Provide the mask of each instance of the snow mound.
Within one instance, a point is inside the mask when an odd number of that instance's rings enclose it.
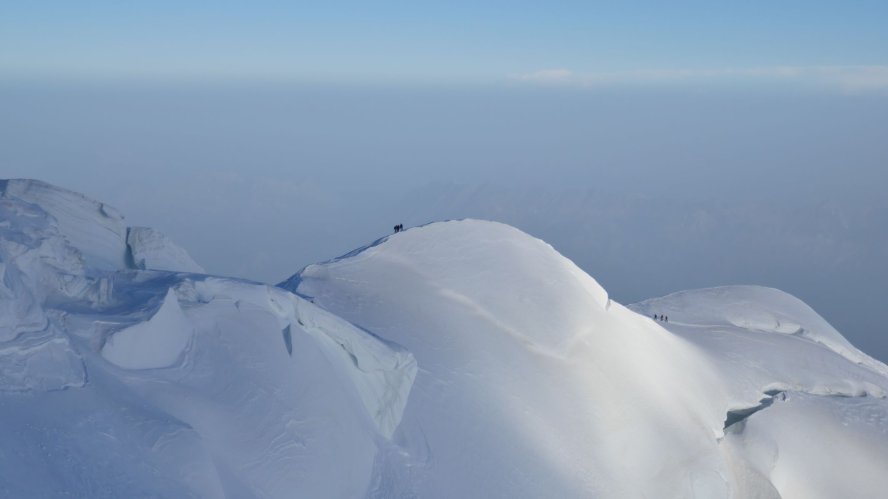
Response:
[[[742,305],[733,293],[712,296],[710,301],[689,306],[651,301],[636,307],[644,316],[608,300],[604,290],[551,247],[515,229],[491,222],[468,220],[432,224],[396,234],[334,260],[310,266],[280,285],[384,339],[401,345],[414,354],[419,368],[401,423],[393,435],[391,448],[381,458],[368,497],[793,497],[782,475],[770,473],[772,456],[783,453],[780,440],[762,454],[743,448],[744,428],[752,421],[783,417],[773,410],[775,396],[794,390],[798,397],[822,397],[842,406],[855,417],[885,416],[878,403],[865,410],[857,401],[884,398],[888,379],[876,369],[866,368],[835,352],[842,338],[799,301],[780,293],[751,294]],[[834,466],[827,479],[838,490],[885,490],[888,480],[872,478],[865,488],[841,485],[845,470]],[[820,425],[842,425],[841,419],[801,417],[800,434],[817,434]],[[654,311],[699,325],[666,324],[649,318]],[[801,451],[783,465],[812,469]],[[848,443],[848,452],[868,452],[875,444]],[[887,460],[876,452],[876,462],[884,466]],[[859,430],[871,433],[877,424]]]
[[[462,220],[430,224],[410,229],[379,241],[373,245],[333,261],[308,267],[281,286],[314,296],[324,291],[313,288],[314,283],[323,283],[333,275],[342,280],[361,279],[372,283],[381,294],[396,294],[403,279],[418,281],[437,299],[459,304],[479,320],[492,323],[523,341],[554,351],[568,348],[571,341],[589,329],[589,315],[604,314],[609,304],[608,294],[598,283],[548,244],[505,224],[476,220]],[[359,310],[365,303],[356,301],[348,305]]]
[[[594,280],[546,244],[511,227],[492,222],[468,220],[432,224],[404,231],[337,260],[310,266],[283,284],[332,312],[386,340],[402,345],[415,356],[419,370],[392,448],[382,461],[370,497],[562,497],[681,496],[687,484],[680,480],[656,480],[649,477],[683,474],[683,465],[652,450],[663,449],[701,461],[698,488],[727,491],[714,438],[706,439],[722,427],[724,411],[697,394],[713,392],[711,366],[693,347],[648,320],[608,300],[607,293]]]
[[[888,368],[857,349],[825,320],[806,304],[794,296],[773,288],[746,285],[717,287],[683,291],[641,302],[630,307],[643,315],[666,314],[671,324],[705,327],[732,326],[754,331],[796,335],[820,343],[853,362],[867,366],[888,376]]]
[[[129,227],[126,240],[135,268],[146,270],[161,270],[179,272],[205,273],[204,269],[194,261],[186,251],[174,243],[163,233],[148,227]]]
[[[193,328],[181,310],[175,293],[171,288],[164,298],[159,308],[150,319],[136,324],[115,333],[108,338],[101,351],[103,357],[117,366],[129,369],[146,369],[170,367],[181,359],[193,336]]]

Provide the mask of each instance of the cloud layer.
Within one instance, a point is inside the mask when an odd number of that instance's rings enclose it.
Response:
[[[701,84],[772,83],[811,86],[848,93],[875,92],[888,92],[888,66],[878,65],[862,65],[858,66],[781,66],[745,68],[687,69],[648,69],[602,72],[576,72],[566,68],[540,70],[512,76],[513,80],[542,84],[555,84],[579,86],[595,86]]]

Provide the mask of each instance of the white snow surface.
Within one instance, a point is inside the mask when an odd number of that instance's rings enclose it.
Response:
[[[798,298],[776,289],[759,286],[741,286],[737,285],[677,292],[664,297],[647,300],[631,307],[644,315],[655,314],[666,315],[670,323],[693,325],[697,327],[714,328],[732,326],[748,330],[794,335],[820,343],[853,362],[865,365],[886,375],[886,366],[858,350],[825,320]]]
[[[80,237],[42,206],[66,204],[86,233],[101,235],[108,221],[95,202],[38,182],[8,181],[0,199],[0,312],[0,424],[5,429],[0,454],[0,497],[247,497],[360,497],[373,481],[376,457],[399,423],[417,368],[412,355],[281,289],[254,283],[195,274],[130,269],[124,266],[125,245],[117,246],[122,259],[111,266],[108,252],[89,247],[96,239]],[[37,185],[41,194],[28,201],[19,196],[21,185]]]
[[[0,497],[313,497],[455,497],[748,498],[883,497],[888,487],[888,378],[885,365],[861,353],[805,304],[777,290],[749,286],[690,291],[625,307],[611,300],[598,283],[547,244],[504,224],[474,220],[434,223],[395,234],[329,262],[309,266],[278,287],[206,275],[182,249],[154,230],[127,228],[118,212],[77,194],[34,181],[0,181],[0,347]],[[654,313],[670,315],[670,323],[650,319]]]
[[[192,259],[186,251],[177,245],[162,233],[154,229],[146,227],[130,227],[127,232],[127,243],[134,266],[139,269],[158,270],[198,273],[205,273],[204,269]]]
[[[34,180],[14,179],[3,182],[2,189],[4,198],[12,198],[36,205],[54,220],[54,224],[58,231],[71,245],[78,250],[89,267],[104,270],[113,270],[126,268],[126,227],[123,217],[116,209],[104,204],[87,198],[83,195]]]
[[[115,333],[108,338],[101,351],[103,357],[117,366],[130,369],[145,369],[169,367],[182,357],[193,336],[193,327],[181,310],[174,290],[170,287],[159,308],[150,318]]]
[[[642,315],[611,301],[596,282],[546,244],[503,224],[472,220],[430,224],[393,235],[339,259],[309,266],[282,285],[413,353],[420,368],[403,419],[368,495],[372,497],[681,497],[716,498],[777,497],[838,497],[841,490],[858,497],[880,497],[888,487],[888,477],[871,470],[888,464],[888,441],[885,434],[885,366],[860,354],[808,307],[789,295],[764,288],[740,288],[714,297],[706,293],[658,311],[687,321],[682,325],[651,320],[647,303],[635,306]],[[756,410],[763,398],[810,399],[820,414],[780,411],[777,403]],[[871,466],[849,470],[840,461],[826,467],[817,455],[858,456],[848,466],[870,459]],[[820,473],[817,480],[832,484],[827,489],[800,484],[810,472]],[[791,433],[760,431],[770,423],[794,427]],[[839,405],[843,418],[825,409]],[[745,296],[746,303],[735,307],[737,295]]]

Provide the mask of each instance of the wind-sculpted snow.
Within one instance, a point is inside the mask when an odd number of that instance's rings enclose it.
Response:
[[[415,360],[410,353],[393,344],[385,344],[342,319],[303,301],[289,298],[293,305],[297,323],[307,332],[317,337],[327,350],[330,356],[348,364],[344,370],[349,376],[350,380],[358,390],[361,400],[380,433],[387,438],[391,436],[400,422],[417,369]],[[287,324],[287,331],[290,336],[292,324]]]
[[[180,359],[191,342],[194,332],[193,327],[181,310],[175,292],[171,288],[164,297],[157,311],[148,319],[114,333],[107,339],[101,351],[103,357],[117,366],[130,369],[144,369],[170,367]]]
[[[724,385],[729,388],[724,435],[719,438],[736,497],[794,498],[883,497],[888,482],[879,470],[888,465],[888,412],[886,366],[858,351],[822,318],[800,300],[778,290],[754,286],[733,286],[681,292],[630,306],[642,314],[665,314],[670,318],[666,328],[703,349],[717,363]]]
[[[790,392],[782,394],[767,408],[751,415],[725,436],[723,444],[726,456],[735,464],[732,469],[739,477],[736,497],[757,497],[827,499],[843,497],[876,498],[885,496],[885,464],[888,460],[888,402],[885,398],[832,396]]]
[[[125,262],[126,246],[113,244],[116,232],[107,230],[111,209],[75,194],[36,182],[8,181],[0,198],[0,283],[0,421],[5,435],[0,456],[0,497],[356,497],[369,488],[378,452],[398,425],[417,369],[412,355],[283,290],[259,284],[193,274],[134,270]],[[147,249],[145,266],[187,255],[156,233],[140,229],[139,242],[131,239],[129,247]],[[70,218],[63,223],[42,205]]]
[[[278,287],[205,275],[188,254],[156,230],[127,227],[116,210],[76,194],[34,181],[0,182],[0,426],[0,497],[313,497],[420,497],[773,498],[882,497],[888,488],[888,401],[888,368],[858,351],[804,303],[779,291],[753,287],[690,291],[625,307],[613,301],[598,283],[546,243],[499,223],[469,220],[429,224],[386,237],[339,258],[308,267]],[[669,323],[652,320],[652,314],[669,314]]]
[[[21,234],[36,234],[53,244],[65,246],[56,248],[44,255],[53,258],[65,254],[66,258],[76,257],[78,263],[71,262],[61,267],[71,273],[83,274],[131,268],[193,272],[204,272],[202,268],[180,247],[156,230],[143,227],[127,227],[123,216],[114,208],[76,193],[34,180],[14,179],[0,181],[0,195],[7,205],[4,219]],[[34,229],[52,230],[55,237],[48,238]],[[4,244],[15,242],[15,237],[4,237]],[[77,269],[73,271],[71,265],[76,265]]]
[[[51,217],[60,235],[66,239],[81,255],[90,269],[111,270],[126,268],[126,225],[118,210],[99,202],[91,200],[80,194],[53,186],[39,181],[15,179],[4,181],[1,186],[4,198],[11,198],[35,205]]]
[[[83,385],[86,376],[79,356],[74,352],[67,336],[61,332],[56,319],[47,314],[45,303],[63,293],[79,278],[72,276],[83,271],[80,256],[65,243],[56,225],[52,224],[46,212],[40,207],[22,200],[8,197],[5,193],[0,198],[0,323],[0,391],[25,392],[33,390],[56,390]]]
[[[199,273],[205,273],[204,269],[194,261],[186,251],[168,239],[165,235],[158,231],[147,227],[130,227],[127,232],[126,241],[133,265],[139,269],[160,270]]]

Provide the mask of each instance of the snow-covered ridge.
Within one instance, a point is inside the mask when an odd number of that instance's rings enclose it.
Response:
[[[126,226],[121,214],[114,208],[86,197],[75,192],[53,186],[36,180],[16,179],[3,181],[0,185],[3,198],[14,199],[37,206],[52,218],[59,234],[69,242],[71,246],[79,252],[88,267],[103,270],[115,270],[127,268],[126,255]]]
[[[45,217],[51,220],[58,233],[82,259],[86,269],[104,271],[132,268],[203,273],[203,269],[180,247],[156,230],[142,227],[127,227],[123,216],[114,208],[104,203],[92,200],[78,193],[57,187],[40,181],[27,179],[0,180],[0,195],[5,199],[14,200],[23,205],[30,205],[42,211]]]
[[[737,285],[683,291],[641,302],[629,307],[644,315],[665,314],[672,324],[709,328],[735,327],[753,331],[795,335],[821,344],[851,361],[868,367],[884,375],[888,375],[888,368],[882,363],[870,357],[856,348],[825,320],[801,300],[780,290],[761,286]]]
[[[805,453],[817,454],[817,439],[795,439],[828,424],[839,442],[833,442],[832,455],[849,457],[863,453],[877,463],[888,464],[888,435],[862,423],[873,439],[864,443],[843,428],[848,421],[870,421],[874,410],[882,419],[887,410],[885,366],[857,352],[841,335],[795,297],[763,288],[726,289],[707,300],[677,303],[664,298],[632,306],[639,314],[609,300],[605,289],[546,244],[512,228],[485,221],[467,220],[432,224],[395,234],[334,260],[309,266],[280,285],[355,323],[404,346],[415,355],[420,368],[400,429],[402,445],[386,457],[383,478],[369,493],[376,498],[408,493],[423,497],[484,496],[537,497],[791,497],[807,473],[828,474],[836,483],[854,477],[844,488],[857,497],[877,497],[888,483],[875,477],[872,467],[822,469],[818,460],[805,460]],[[788,425],[783,416],[803,422],[792,432],[762,432],[762,424]],[[816,417],[797,412],[797,399],[819,408]],[[847,402],[844,420],[831,420],[823,415]],[[779,457],[782,445],[792,449],[794,462]],[[652,314],[666,314],[679,323],[654,321]],[[806,489],[807,497],[836,497]]]
[[[417,368],[412,355],[279,288],[232,279],[220,279],[187,272],[202,271],[185,252],[160,233],[149,228],[127,228],[117,211],[83,196],[36,181],[12,180],[0,183],[0,422],[8,436],[0,459],[0,497],[28,497],[353,497],[362,493],[370,483],[378,447],[391,436],[399,424]]]
[[[554,352],[569,348],[571,342],[589,327],[587,307],[596,307],[602,315],[610,304],[608,294],[595,280],[545,242],[529,236],[510,226],[494,222],[469,219],[435,223],[413,228],[378,241],[372,245],[322,264],[310,265],[280,286],[309,295],[316,293],[311,283],[322,281],[333,271],[343,279],[350,279],[352,268],[361,273],[370,267],[371,275],[361,277],[386,292],[401,281],[400,275],[419,280],[440,299],[455,303],[524,341]],[[512,313],[513,307],[521,307],[525,312],[520,318]],[[535,324],[525,322],[532,316]]]
[[[596,281],[546,243],[503,224],[473,219],[434,223],[388,236],[339,258],[310,266],[277,287],[204,274],[186,252],[153,229],[127,227],[122,216],[103,204],[38,181],[0,181],[0,422],[5,434],[0,460],[0,497],[603,497],[791,498],[882,497],[888,485],[888,369],[857,350],[803,302],[776,290],[752,286],[689,291],[625,307],[615,302]],[[654,314],[669,314],[670,323],[652,320]]]

